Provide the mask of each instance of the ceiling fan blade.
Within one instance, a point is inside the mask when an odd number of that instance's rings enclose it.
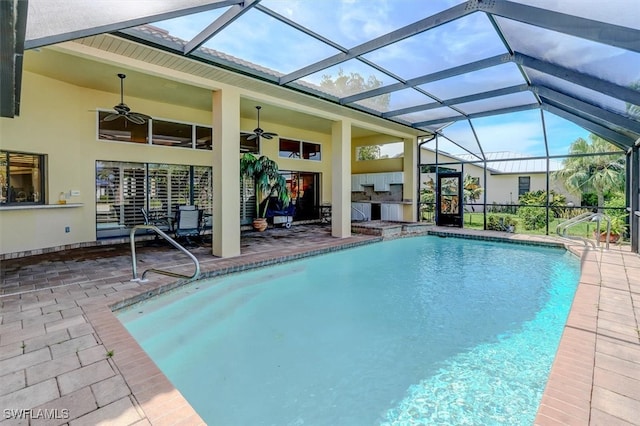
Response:
[[[145,120],[149,120],[153,118],[152,117],[148,115],[142,113],[134,112],[130,112],[129,115],[134,115],[139,117]]]
[[[121,114],[117,113],[111,113],[101,120],[104,122],[112,121],[122,116]]]
[[[245,139],[248,140],[252,140],[256,138],[257,136],[256,134],[252,134],[250,135]]]
[[[277,133],[269,132],[265,132],[261,135],[270,139],[271,138],[275,136],[278,136]]]
[[[266,139],[271,139],[273,138],[270,134],[266,133],[264,133],[260,136]]]
[[[130,121],[135,124],[141,125],[146,123],[147,120],[146,120],[138,115],[136,114],[128,114],[124,116]]]

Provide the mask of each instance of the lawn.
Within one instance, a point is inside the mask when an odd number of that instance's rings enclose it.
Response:
[[[589,238],[593,238],[593,231],[595,230],[596,224],[591,222],[586,222],[575,225],[568,229],[568,235],[572,236],[576,236]],[[470,213],[464,212],[464,228],[477,229],[482,230],[484,222],[483,213]],[[502,217],[509,217],[514,219],[518,224],[515,229],[515,233],[518,233],[532,235],[546,235],[546,227],[534,230],[525,230],[522,225],[522,220],[517,215],[513,214],[499,213],[501,214],[495,214]],[[552,219],[549,225],[549,235],[556,235],[556,226],[567,219],[560,219]],[[494,214],[489,212],[488,216]]]

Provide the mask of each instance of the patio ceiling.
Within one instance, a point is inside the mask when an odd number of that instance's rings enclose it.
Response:
[[[553,121],[569,121],[627,150],[640,138],[640,10],[630,0],[611,0],[605,3],[592,0],[469,0],[397,0],[390,2],[323,0],[321,10],[317,1],[247,0],[176,0],[132,2],[128,0],[28,0],[0,2],[2,70],[0,76],[1,117],[18,115],[23,51],[106,32],[301,92],[429,133],[442,133],[454,148],[483,160],[495,147],[495,135],[488,130],[512,120],[519,126],[536,122],[540,145],[527,151],[532,156],[551,156],[563,153],[549,133]],[[335,79],[339,76],[360,75],[364,83],[340,87],[327,85],[325,75]],[[513,134],[514,146],[507,146],[502,150],[517,150],[518,134]],[[565,147],[571,140],[558,143]]]

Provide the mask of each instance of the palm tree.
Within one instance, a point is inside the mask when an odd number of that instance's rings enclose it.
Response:
[[[573,194],[580,195],[586,192],[596,192],[599,210],[604,204],[604,194],[610,191],[623,192],[625,181],[625,161],[624,154],[603,154],[620,150],[609,142],[591,133],[588,142],[581,138],[576,139],[569,148],[569,155],[579,154],[583,156],[566,158],[563,162],[564,168],[552,173],[551,177],[562,182],[567,190]]]

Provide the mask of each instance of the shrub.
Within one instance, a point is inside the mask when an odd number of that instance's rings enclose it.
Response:
[[[547,193],[543,190],[538,190],[525,193],[519,197],[519,203],[524,205],[545,206],[547,199]],[[562,217],[566,206],[566,196],[559,194],[552,190],[550,193],[550,202],[549,204],[550,210],[555,218]]]
[[[518,211],[518,216],[522,219],[523,225],[525,230],[534,230],[543,228],[546,224],[546,213],[544,208],[523,206]]]
[[[512,216],[498,215],[487,215],[487,230],[507,231],[509,226],[512,226],[515,231],[518,222]]]

